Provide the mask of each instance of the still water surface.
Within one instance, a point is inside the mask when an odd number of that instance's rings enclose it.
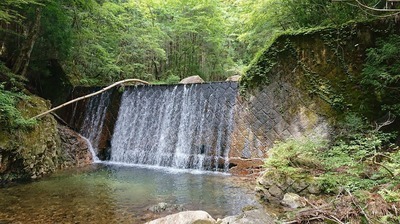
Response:
[[[245,205],[255,205],[256,202],[251,190],[238,186],[234,177],[228,175],[212,173],[204,173],[196,171],[190,172],[183,172],[178,170],[158,169],[143,167],[132,167],[113,164],[95,164],[84,170],[77,170],[59,173],[38,181],[0,189],[0,223],[132,223],[141,223],[157,217],[165,215],[165,213],[154,213],[148,210],[150,206],[163,202],[183,206],[184,210],[204,210],[208,212],[215,218],[220,218],[224,216],[238,214]]]

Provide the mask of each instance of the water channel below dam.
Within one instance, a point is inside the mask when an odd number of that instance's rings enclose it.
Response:
[[[174,213],[184,210],[204,210],[216,218],[221,218],[225,216],[238,214],[244,206],[257,204],[253,190],[239,185],[237,178],[226,174],[191,170],[167,169],[142,166],[130,166],[114,164],[100,163],[81,169],[60,172],[39,181],[21,184],[5,188],[0,188],[0,223],[142,223],[167,214]],[[162,203],[168,203],[167,211],[152,211],[152,206]]]

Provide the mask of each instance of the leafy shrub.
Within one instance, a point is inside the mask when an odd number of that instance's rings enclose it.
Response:
[[[4,90],[4,84],[0,84],[0,128],[1,130],[21,128],[30,128],[36,124],[36,120],[30,119],[25,119],[17,108],[16,106],[19,100],[25,100],[29,97],[21,93],[15,93],[10,91]]]
[[[400,113],[400,104],[399,100],[400,95],[399,91],[400,87],[400,35],[390,35],[388,38],[382,38],[377,40],[377,46],[374,48],[367,49],[367,58],[362,72],[363,74],[362,84],[369,88],[373,89],[378,101],[379,101],[383,104],[382,108],[386,110],[392,111],[399,115]]]
[[[10,71],[3,62],[0,61],[0,83],[3,89],[11,90],[15,91],[20,90],[24,88],[24,82],[28,81],[27,80],[25,77],[18,75],[15,74]]]
[[[265,167],[274,168],[279,172],[292,175],[296,174],[309,173],[314,174],[322,191],[329,193],[337,193],[343,188],[353,191],[362,190],[369,190],[377,186],[390,182],[394,180],[400,183],[399,179],[393,179],[400,174],[400,152],[391,142],[397,133],[384,133],[376,130],[372,130],[363,119],[354,114],[349,114],[340,126],[339,130],[340,134],[328,145],[326,141],[310,138],[290,139],[284,142],[276,143],[273,148],[269,150],[269,157],[265,163]]]
[[[399,202],[400,200],[400,191],[394,191],[387,189],[382,189],[378,191],[378,195],[379,193],[385,201],[390,202]]]
[[[167,78],[165,82],[168,84],[175,84],[179,82],[180,81],[180,77],[176,75],[172,74],[170,74]]]
[[[35,124],[35,120],[30,120],[24,119],[20,111],[16,107],[19,100],[25,100],[29,97],[22,93],[19,93],[24,87],[25,78],[21,76],[13,74],[4,64],[5,63],[0,62],[0,130],[12,129],[19,128],[27,128],[32,126]]]
[[[318,166],[319,162],[315,156],[321,149],[325,147],[325,143],[324,141],[308,138],[301,138],[299,139],[290,139],[284,142],[280,142],[276,143],[274,147],[269,151],[269,157],[266,161],[265,166],[272,167],[283,170],[286,170],[290,172],[294,172],[306,167],[314,168]]]

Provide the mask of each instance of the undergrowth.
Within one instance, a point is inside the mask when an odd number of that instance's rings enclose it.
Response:
[[[385,133],[367,124],[366,121],[351,113],[339,126],[336,137],[330,142],[309,137],[288,140],[277,144],[270,150],[270,157],[265,161],[265,166],[287,176],[302,175],[312,176],[316,180],[322,194],[332,201],[324,205],[332,208],[325,212],[333,217],[337,214],[339,220],[345,222],[368,223],[400,223],[400,149],[393,143],[398,133]],[[331,207],[332,202],[338,203]]]
[[[36,124],[36,120],[32,119],[25,119],[18,107],[18,102],[23,101],[29,100],[29,96],[23,93],[22,90],[24,85],[23,82],[24,80],[20,77],[10,72],[4,64],[0,63],[0,75],[2,82],[0,82],[0,130],[26,129],[32,127]]]

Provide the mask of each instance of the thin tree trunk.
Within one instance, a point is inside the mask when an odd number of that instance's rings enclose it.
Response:
[[[42,113],[31,118],[34,119],[39,118],[54,111],[73,103],[81,100],[86,99],[99,94],[108,90],[116,86],[126,83],[131,82],[135,82],[144,84],[148,85],[149,83],[145,81],[138,79],[124,79],[126,80],[119,81],[112,84],[96,92],[80,97],[67,102],[61,105],[49,110]]]
[[[35,18],[30,30],[29,31],[26,39],[23,43],[19,54],[13,66],[12,70],[15,74],[19,74],[23,76],[26,76],[27,69],[29,65],[31,54],[34,46],[39,34],[41,17],[41,13],[42,9],[39,7],[37,8],[36,9],[36,13]]]

